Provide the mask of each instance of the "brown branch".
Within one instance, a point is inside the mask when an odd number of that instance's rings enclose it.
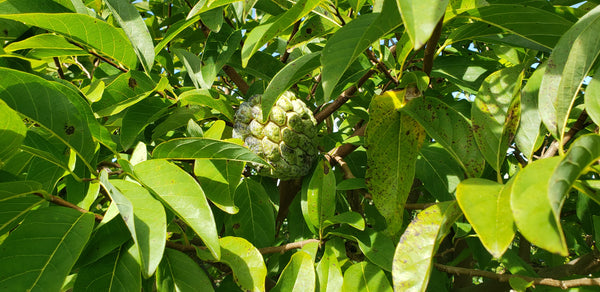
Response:
[[[281,57],[280,59],[282,63],[286,63],[288,59],[290,54],[287,48],[287,46],[298,31],[300,25],[300,21],[297,21],[294,25],[291,33],[289,38],[287,42],[286,49],[284,53]]]
[[[130,70],[127,69],[122,67],[113,61],[99,54],[92,50],[89,50],[83,46],[75,42],[69,42],[72,44],[79,47],[84,50],[101,60],[116,68],[125,73],[126,73]]]
[[[585,122],[587,120],[588,116],[587,112],[584,110],[570,129],[563,137],[563,146],[578,132],[585,128],[586,125]],[[548,158],[554,156],[557,152],[560,147],[560,141],[556,140],[551,143],[551,144],[542,155],[541,158]]]
[[[343,92],[338,98],[328,105],[321,111],[316,114],[315,118],[318,124],[322,122],[330,115],[338,109],[350,99],[357,91],[376,71],[374,70],[368,70],[359,80],[356,84],[350,87]]]
[[[57,196],[51,195],[50,194],[45,196],[44,195],[39,193],[34,194],[49,201],[50,202],[60,206],[71,208],[83,213],[90,213],[94,214],[96,221],[102,221],[104,217],[102,215],[94,213],[88,210],[84,209],[65,200]]]
[[[536,272],[542,277],[555,278],[560,278],[567,277],[573,275],[588,275],[600,271],[600,253],[596,250],[592,252],[581,256],[565,264],[559,266],[544,268]]]
[[[64,71],[63,73],[62,65],[61,65],[58,57],[53,57],[54,63],[57,68],[57,72],[59,76],[59,78],[64,80],[65,78]]]
[[[246,95],[249,89],[249,85],[246,82],[237,72],[234,68],[228,65],[223,66],[223,71],[225,72],[238,88],[243,95]]]
[[[444,19],[442,15],[442,17],[436,26],[433,32],[426,45],[424,54],[423,67],[423,72],[430,76],[432,70],[433,64],[433,59],[434,59],[438,41],[439,41],[441,34]]]
[[[262,254],[280,253],[284,253],[290,250],[295,249],[302,248],[304,245],[315,242],[319,243],[322,242],[318,239],[307,239],[307,240],[296,242],[288,243],[280,246],[270,247],[260,248],[259,251]]]
[[[278,213],[276,217],[276,235],[278,234],[282,224],[287,215],[291,204],[295,196],[300,192],[302,184],[302,179],[291,179],[293,180],[280,181],[279,186],[279,208]]]
[[[367,48],[366,54],[369,59],[379,70],[380,71],[386,75],[386,77],[397,85],[398,81],[396,77],[392,76],[387,67],[383,62],[376,57],[372,50],[368,49]]]
[[[507,274],[497,274],[493,272],[443,265],[435,262],[434,265],[440,271],[456,275],[467,275],[473,277],[483,277],[496,280],[500,282],[507,282],[512,278],[520,278],[528,282],[533,282],[533,285],[541,285],[561,288],[562,289],[566,289],[574,287],[587,286],[600,286],[600,278],[583,278],[567,280],[559,280],[551,278],[541,278]]]

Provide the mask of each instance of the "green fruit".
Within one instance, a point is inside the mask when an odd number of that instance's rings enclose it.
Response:
[[[246,102],[242,103],[235,115],[235,123],[232,137],[242,139],[249,149],[264,159],[272,166],[271,168],[255,166],[259,174],[275,177],[284,180],[290,179],[306,175],[309,171],[318,153],[315,142],[317,132],[315,119],[312,113],[305,104],[290,92],[285,92],[278,100],[271,110],[268,120],[262,122],[261,95],[255,95]]]

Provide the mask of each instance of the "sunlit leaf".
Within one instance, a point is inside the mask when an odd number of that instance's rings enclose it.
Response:
[[[277,292],[290,291],[314,291],[316,280],[316,276],[312,257],[307,253],[303,251],[297,251],[292,257],[282,272],[280,277],[275,287],[269,291]]]
[[[393,291],[388,279],[382,269],[366,261],[362,261],[351,266],[344,272],[342,291],[346,292],[355,291],[359,291],[363,292],[372,291],[390,292]]]
[[[0,110],[3,114],[3,117],[0,121],[0,169],[5,161],[13,155],[18,149],[18,148],[25,138],[27,129],[18,114],[14,111],[2,100],[0,100]]]
[[[437,24],[445,13],[448,0],[441,1],[433,0],[421,1],[401,0],[397,0],[398,5],[402,18],[404,24],[411,38],[415,50],[417,50],[424,46],[434,30]]]
[[[160,265],[159,265],[156,276],[157,287],[157,291],[179,291],[183,292],[204,291],[214,291],[212,283],[204,271],[188,256],[176,250],[170,249],[166,249],[165,254]]]
[[[271,246],[275,238],[275,214],[269,197],[262,185],[252,180],[244,179],[235,191],[235,203],[239,208],[239,212],[231,216],[231,223],[233,226],[233,231],[235,235],[246,239],[258,248]]]

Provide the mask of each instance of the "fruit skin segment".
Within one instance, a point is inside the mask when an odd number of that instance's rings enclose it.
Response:
[[[270,168],[254,165],[259,174],[286,180],[307,175],[318,153],[315,142],[317,131],[317,123],[311,111],[305,103],[295,97],[293,93],[288,91],[282,94],[272,109],[269,118],[262,122],[261,95],[254,95],[247,101],[242,103],[235,115],[235,122],[233,132],[233,137],[242,139],[249,149],[267,161],[271,166]]]

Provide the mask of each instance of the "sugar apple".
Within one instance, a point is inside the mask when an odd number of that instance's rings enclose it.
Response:
[[[268,120],[262,122],[261,95],[254,95],[247,101],[242,103],[235,115],[235,121],[233,133],[233,137],[242,139],[248,148],[268,162],[273,168],[254,166],[259,174],[286,180],[306,175],[310,169],[317,154],[315,139],[317,130],[316,121],[312,113],[305,104],[290,92],[285,92],[278,100],[271,110]]]

